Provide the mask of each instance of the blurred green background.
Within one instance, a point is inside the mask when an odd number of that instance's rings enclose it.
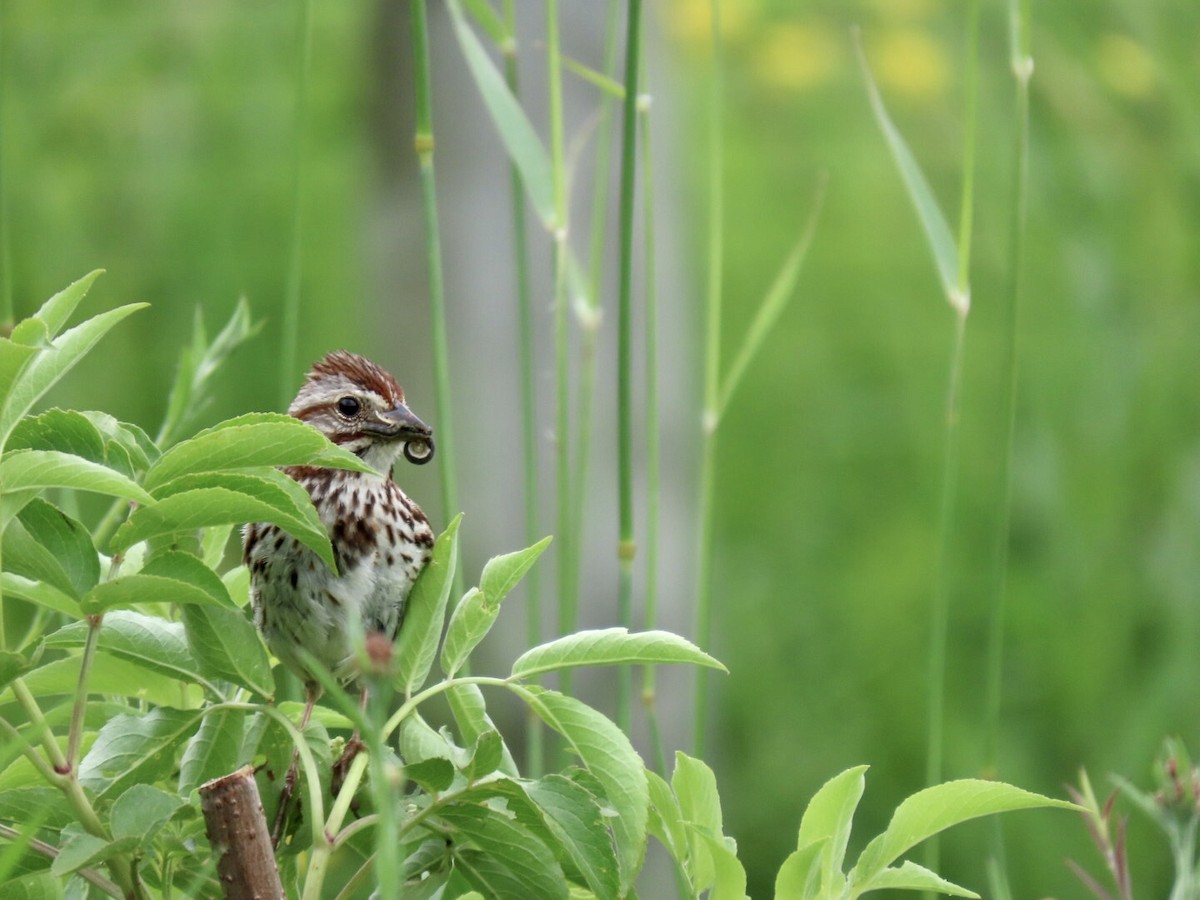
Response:
[[[723,427],[718,469],[715,652],[733,672],[718,683],[710,756],[755,897],[768,896],[777,866],[793,846],[802,803],[827,778],[851,764],[871,763],[859,837],[879,830],[898,801],[923,785],[928,612],[934,579],[946,380],[953,324],[915,218],[868,107],[848,35],[857,24],[887,102],[948,212],[957,212],[962,146],[965,4],[930,0],[726,0],[723,33],[727,53],[725,345],[732,348],[804,221],[818,172],[829,173],[828,201],[796,299],[753,367]],[[432,409],[420,211],[412,196],[411,86],[404,58],[406,3],[311,2],[311,68],[302,80],[303,4],[0,0],[0,146],[5,204],[1,282],[19,316],[93,267],[109,271],[93,291],[92,308],[145,299],[154,305],[118,329],[69,381],[56,402],[106,410],[152,428],[197,306],[215,329],[244,294],[266,328],[221,377],[207,421],[253,409],[280,409],[310,360],[341,344],[380,358]],[[1057,796],[1085,765],[1102,791],[1110,771],[1143,783],[1164,735],[1198,745],[1200,596],[1200,7],[1191,0],[1034,4],[1030,206],[1020,345],[1000,777]],[[1002,5],[986,2],[982,30],[973,304],[967,338],[960,488],[952,547],[946,775],[981,774],[989,560],[999,513],[997,482],[1003,457],[1000,382],[1012,168],[1013,89]],[[455,244],[456,223],[505,204],[504,161],[496,141],[453,140],[460,120],[491,136],[477,100],[446,92],[434,84],[450,270],[478,271],[495,289],[449,296],[465,507],[502,511],[476,515],[475,560],[521,541],[494,483],[518,478],[519,445],[493,432],[476,394],[510,420],[517,402],[510,288],[489,267],[489,252],[508,253],[503,215],[490,235]],[[704,277],[705,135],[710,52],[708,0],[666,0],[648,5],[660,166],[675,178],[661,212],[669,346],[684,377],[664,413],[676,442],[694,452],[699,416],[699,344]],[[1099,868],[1079,820],[1040,812],[1003,823],[1015,897],[1084,896],[1063,857]],[[1165,896],[1170,863],[1150,824],[1135,815],[1130,829],[1136,895]],[[981,889],[988,826],[967,827],[944,841],[944,875]],[[298,221],[302,304],[295,372],[280,372],[280,319]],[[564,2],[567,51],[598,67],[597,2]],[[524,72],[541,70],[541,4],[522,2]],[[435,80],[466,77],[435,3]],[[405,473],[408,489],[436,511],[436,472]],[[663,578],[690,586],[689,535]],[[611,482],[612,451],[595,453],[597,491]],[[490,321],[509,322],[493,344],[471,337]],[[597,501],[599,535],[610,542],[609,499]],[[581,122],[598,98],[575,84]],[[686,717],[687,685],[663,703]],[[670,624],[687,629],[686,608]]]

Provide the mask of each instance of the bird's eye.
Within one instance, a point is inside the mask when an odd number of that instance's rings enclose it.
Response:
[[[350,418],[354,417],[360,412],[361,406],[359,400],[352,396],[347,396],[340,398],[337,404],[337,410],[342,417]]]

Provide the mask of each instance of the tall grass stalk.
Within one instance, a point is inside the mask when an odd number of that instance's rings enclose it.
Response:
[[[704,382],[698,512],[698,533],[695,626],[695,638],[700,647],[708,649],[711,637],[713,498],[719,401],[720,338],[723,268],[723,221],[724,213],[723,182],[724,152],[722,131],[723,111],[723,72],[720,0],[710,0],[712,70],[710,76],[708,134],[709,151],[707,188],[709,199],[707,253],[709,264],[707,276],[704,369]],[[706,672],[696,672],[693,718],[693,755],[703,759],[707,717],[709,678]]]
[[[950,552],[954,534],[954,514],[958,498],[958,475],[960,463],[960,410],[966,327],[970,306],[970,280],[974,199],[981,0],[970,0],[965,57],[963,159],[957,249],[957,272],[956,295],[948,298],[955,314],[955,323],[945,409],[946,418],[934,594],[931,615],[931,629],[928,677],[928,716],[926,786],[943,782],[944,771],[946,658],[948,649],[951,578]],[[940,855],[940,843],[936,837],[926,842],[925,865],[936,871]]]
[[[435,396],[443,510],[445,516],[453,516],[458,510],[454,436],[452,413],[449,354],[445,310],[444,286],[434,161],[435,144],[432,123],[431,69],[429,52],[426,0],[411,0],[416,120],[414,144],[418,159],[426,235],[426,247],[433,354]],[[461,574],[456,570],[453,589],[456,597],[462,594]]]
[[[519,340],[523,470],[523,501],[525,524],[525,545],[530,546],[539,539],[538,514],[539,507],[536,396],[532,302],[529,264],[525,191],[519,169],[515,163],[510,163],[510,203],[513,225]],[[503,13],[508,39],[502,47],[506,83],[516,98],[520,96],[515,0],[505,0]],[[542,642],[540,577],[537,566],[525,576],[526,620],[526,637],[528,646],[536,646]],[[544,767],[544,731],[536,714],[530,709],[527,722],[526,773],[532,777],[540,776]]]
[[[645,404],[647,506],[646,511],[644,628],[648,631],[657,628],[660,500],[660,435],[658,381],[658,326],[653,153],[650,129],[650,97],[646,90],[638,101],[640,132],[643,210],[644,281]],[[666,774],[666,760],[659,727],[656,698],[656,668],[648,665],[643,671],[641,699],[647,723],[653,762],[660,774]]]
[[[1029,86],[1033,68],[1029,47],[1029,0],[1010,0],[1008,7],[1010,22],[1010,65],[1015,83],[1013,165],[1010,205],[1010,231],[1006,291],[1007,306],[1003,337],[1004,355],[999,373],[1003,390],[1001,403],[1003,455],[997,495],[1000,506],[994,541],[989,598],[989,609],[985,714],[983,732],[983,770],[985,777],[998,777],[1006,611],[1008,558],[1011,520],[1011,485],[1019,370],[1017,336],[1020,312],[1025,249],[1025,225],[1028,195],[1029,131]],[[1007,884],[1002,825],[997,820],[993,825],[993,844],[990,851],[989,870],[1006,890]]]
[[[14,323],[12,291],[12,267],[11,220],[9,194],[10,175],[8,165],[8,154],[5,137],[9,134],[6,126],[7,104],[7,79],[8,41],[7,3],[0,0],[0,326],[7,328]],[[0,622],[0,649],[3,645],[3,626]]]
[[[305,217],[304,178],[307,160],[308,122],[310,102],[310,74],[313,36],[312,15],[312,0],[298,0],[297,9],[298,18],[297,91],[292,162],[292,216],[287,278],[281,321],[280,373],[279,394],[281,407],[286,408],[295,392],[296,366],[303,266],[303,237]]]
[[[633,563],[636,553],[633,492],[633,393],[632,389],[633,319],[633,242],[637,161],[637,120],[641,17],[641,0],[629,0],[626,31],[619,226],[618,361],[617,374],[618,428],[619,536],[617,550],[619,565],[618,598],[618,617],[620,624],[628,628],[632,626]],[[616,722],[627,732],[631,729],[632,670],[628,667],[620,667]]]

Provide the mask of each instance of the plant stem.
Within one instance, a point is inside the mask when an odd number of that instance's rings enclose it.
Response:
[[[0,327],[7,328],[14,323],[12,288],[11,221],[9,201],[9,167],[5,141],[0,140]],[[6,110],[8,39],[7,3],[0,0],[0,135],[7,135]],[[0,647],[3,647],[3,624],[0,620]]]
[[[701,648],[709,649],[711,626],[713,521],[712,515],[719,400],[720,343],[723,267],[723,177],[724,155],[722,128],[723,106],[723,70],[720,7],[720,0],[710,0],[713,58],[710,88],[708,131],[709,155],[708,178],[708,255],[709,265],[707,279],[703,406],[698,514],[696,641]],[[709,677],[707,672],[697,671],[694,704],[693,754],[702,759],[707,719]]]
[[[440,239],[434,159],[435,146],[432,122],[431,66],[429,51],[426,0],[411,0],[414,64],[414,84],[416,99],[416,129],[414,144],[418,158],[424,211],[434,373],[435,403],[437,413],[443,514],[450,517],[458,511],[454,434],[451,404],[451,386],[443,275],[443,264]],[[455,597],[462,594],[461,569],[455,569],[453,587]]]
[[[512,210],[518,314],[523,450],[523,486],[526,547],[538,540],[539,496],[538,483],[537,410],[532,305],[528,252],[525,193],[519,169],[515,163],[510,163],[510,206]],[[528,646],[536,646],[542,642],[540,571],[535,566],[525,577],[526,615],[526,638]],[[516,32],[515,0],[504,0],[504,19],[509,38],[503,50],[506,83],[516,98],[520,96]],[[527,746],[526,769],[530,777],[540,777],[544,766],[544,732],[538,720],[530,712],[527,722]]]
[[[626,32],[619,224],[618,356],[617,362],[619,533],[617,552],[619,564],[618,621],[627,628],[632,626],[632,595],[633,563],[636,552],[634,525],[632,443],[633,439],[632,351],[633,337],[633,240],[637,158],[638,68],[640,53],[641,0],[629,0]],[[632,690],[632,670],[623,666],[620,671],[616,723],[628,734],[631,724]]]
[[[657,628],[660,498],[660,446],[657,341],[657,307],[653,159],[650,126],[650,98],[645,94],[639,104],[643,183],[643,218],[645,261],[644,283],[646,398],[645,425],[647,436],[646,462],[647,498],[645,553],[646,574],[644,624],[646,631]],[[656,666],[646,666],[643,670],[642,702],[649,729],[652,758],[660,773],[666,773],[666,762],[658,725],[656,698]]]
[[[66,765],[73,771],[76,765],[80,743],[82,737],[88,692],[87,684],[102,624],[102,615],[88,616],[88,630],[80,662],[80,668],[75,698],[69,727]]]
[[[312,0],[298,0],[298,38],[300,42],[300,51],[298,55],[297,92],[292,165],[292,199],[293,203],[287,283],[281,321],[280,366],[280,401],[282,408],[286,407],[294,393],[302,274],[304,214],[304,176],[306,153],[309,98],[309,71],[311,66],[312,28]]]

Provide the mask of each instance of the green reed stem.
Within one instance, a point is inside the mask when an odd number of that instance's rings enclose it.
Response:
[[[645,589],[644,628],[651,631],[657,627],[660,501],[660,446],[657,337],[658,331],[656,248],[655,231],[653,159],[650,125],[650,97],[644,92],[639,104],[643,189],[645,348],[646,408],[645,412],[647,501],[645,551],[646,584]],[[660,775],[666,772],[666,761],[658,723],[656,696],[656,666],[647,666],[643,669],[642,700],[650,735],[651,757]]]
[[[12,255],[11,220],[9,200],[9,171],[5,137],[8,133],[6,125],[6,109],[8,42],[7,4],[0,0],[0,326],[10,326],[15,322],[12,293]],[[0,621],[0,647],[3,647],[3,625]]]
[[[523,500],[525,524],[525,545],[530,546],[539,539],[538,518],[539,512],[536,386],[534,360],[532,298],[529,266],[525,192],[518,167],[513,162],[510,166],[510,207],[512,213],[518,313],[523,451]],[[542,643],[540,572],[536,566],[525,575],[526,617],[526,642],[531,647]],[[516,31],[515,0],[505,0],[503,14],[509,41],[502,47],[506,82],[514,97],[520,97]],[[526,776],[539,777],[544,769],[544,733],[540,720],[530,710],[527,720]]]
[[[438,451],[440,456],[441,490],[444,516],[454,515],[458,510],[454,439],[448,342],[445,309],[445,297],[434,160],[435,145],[432,122],[431,69],[429,51],[426,0],[414,0],[411,4],[416,105],[416,128],[414,144],[418,158],[424,212],[433,358]],[[462,594],[461,569],[455,569],[453,587],[455,597]]]
[[[723,108],[722,43],[720,29],[720,0],[710,0],[713,59],[710,86],[708,133],[709,152],[708,191],[709,198],[707,255],[710,264],[707,277],[703,408],[698,513],[699,517],[697,563],[696,641],[701,648],[709,648],[711,633],[713,519],[712,515],[717,435],[717,412],[720,400],[720,336],[723,269],[723,179],[724,155],[722,130]],[[708,701],[709,675],[698,670],[696,674],[693,720],[693,755],[703,759]]]
[[[632,627],[632,597],[633,563],[636,553],[633,492],[633,433],[632,356],[633,334],[633,242],[637,157],[637,119],[641,16],[641,0],[631,0],[628,5],[625,58],[619,225],[618,357],[617,362],[619,534],[617,553],[619,562],[618,621],[625,627]],[[616,722],[626,732],[630,730],[632,701],[632,673],[629,667],[620,667]]]
[[[281,335],[279,385],[281,407],[286,409],[295,392],[296,368],[303,262],[303,237],[305,214],[304,189],[304,175],[307,157],[309,103],[309,76],[313,38],[312,17],[312,0],[298,0],[298,38],[300,45],[297,61],[297,92],[292,163],[292,218],[287,280],[281,320]]]
[[[945,437],[933,605],[931,613],[931,646],[929,655],[928,686],[929,710],[926,785],[941,783],[944,772],[945,689],[949,634],[951,546],[954,532],[954,513],[958,496],[958,474],[960,462],[960,412],[964,350],[967,318],[969,313],[977,109],[980,1],[972,0],[968,16],[965,88],[964,141],[958,245],[958,302],[948,297],[955,312],[955,326],[947,391]],[[925,843],[924,865],[936,871],[940,855],[940,841],[935,837]]]

